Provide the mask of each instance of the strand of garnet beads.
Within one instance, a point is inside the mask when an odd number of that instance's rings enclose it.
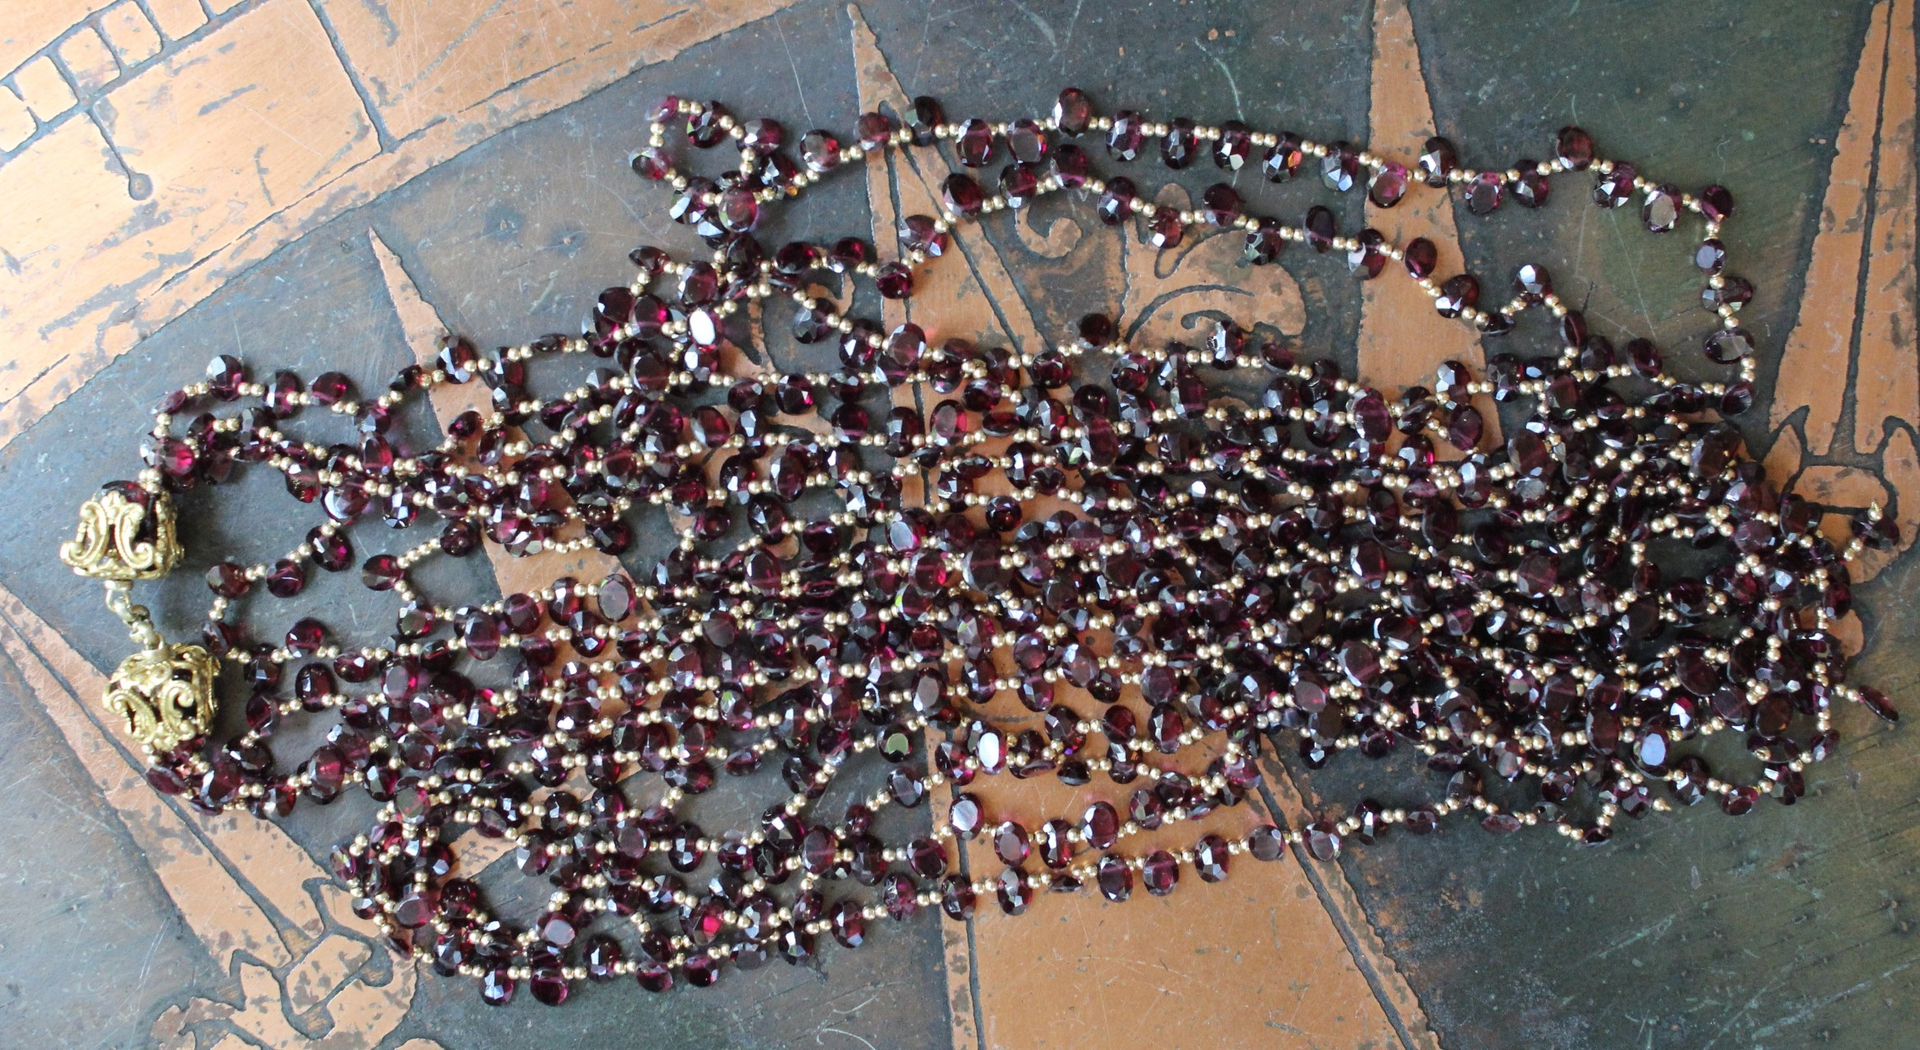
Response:
[[[450,338],[433,369],[409,368],[369,399],[338,373],[255,382],[229,357],[160,408],[139,485],[152,492],[226,480],[235,462],[265,463],[327,518],[277,563],[213,565],[206,643],[249,683],[244,733],[155,757],[148,780],[206,810],[285,816],[301,794],[323,804],[358,786],[380,805],[371,829],[334,853],[335,870],[398,951],[478,979],[487,1002],[565,1001],[574,982],[631,976],[649,990],[714,983],[724,966],[811,959],[821,934],[856,947],[871,921],[935,907],[966,920],[983,894],[1017,914],[1040,892],[1095,886],[1111,900],[1224,877],[1236,856],[1278,861],[1290,847],[1325,861],[1396,826],[1420,836],[1463,814],[1496,834],[1545,825],[1586,843],[1606,842],[1618,817],[1712,798],[1733,815],[1802,794],[1804,766],[1835,751],[1832,701],[1853,698],[1894,719],[1880,693],[1850,685],[1830,624],[1849,608],[1848,558],[1896,537],[1876,507],[1836,550],[1806,500],[1777,494],[1724,422],[1752,403],[1752,341],[1736,319],[1752,288],[1723,270],[1724,188],[1687,195],[1594,155],[1584,131],[1563,129],[1552,161],[1469,172],[1437,138],[1412,169],[1344,143],[1094,111],[1070,88],[1048,119],[949,122],[923,98],[904,127],[878,112],[861,116],[854,145],[810,131],[792,160],[780,125],[670,98],[658,106],[635,170],[676,190],[671,212],[712,248],[706,259],[637,248],[633,282],[601,293],[580,337],[554,335],[487,353]],[[1200,346],[1129,347],[1099,313],[1059,347],[992,348],[844,315],[809,292],[819,269],[869,278],[885,298],[910,296],[918,269],[948,251],[953,226],[1068,188],[1097,197],[1097,215],[1166,249],[1206,229],[1242,236],[1250,265],[1272,264],[1289,243],[1341,254],[1360,279],[1399,264],[1447,316],[1503,336],[1534,306],[1555,318],[1550,354],[1495,354],[1481,379],[1450,363],[1435,386],[1389,397],[1225,322]],[[1172,169],[1202,156],[1283,182],[1316,165],[1326,186],[1391,206],[1416,187],[1459,188],[1471,212],[1545,204],[1553,177],[1593,169],[1595,203],[1618,208],[1637,195],[1653,232],[1701,215],[1708,358],[1735,367],[1731,383],[1693,383],[1671,375],[1648,339],[1616,349],[1555,295],[1544,268],[1520,266],[1509,303],[1483,311],[1473,276],[1435,280],[1433,245],[1340,234],[1332,209],[1316,204],[1296,227],[1250,213],[1232,186],[1211,186],[1191,212],[1146,201],[1124,175],[1100,180],[1075,140],[1095,131],[1122,163],[1156,139]],[[944,181],[946,216],[908,216],[894,262],[856,238],[764,250],[753,234],[767,210],[862,157],[945,141],[969,170],[1011,153],[992,196],[963,170]],[[1409,751],[1448,779],[1436,797],[1321,811],[1308,823],[1122,852],[1120,844],[1240,803],[1257,788],[1263,738],[1317,767],[1345,749],[1377,759]],[[639,514],[684,515],[681,542],[650,571],[456,607],[434,603],[410,579],[421,561],[481,550],[627,553]],[[249,636],[232,611],[257,586],[280,598],[357,560],[349,526],[377,515],[396,530],[439,520],[432,538],[361,561],[361,580],[401,603],[390,642],[353,647],[306,618],[278,638]],[[724,375],[722,349],[754,338],[742,307],[784,295],[795,302],[794,338],[839,349],[834,371]],[[513,845],[520,870],[553,886],[547,909],[524,925],[493,915],[453,849],[465,831]],[[388,437],[396,412],[438,384],[487,385],[493,411],[461,415],[435,447],[410,455]],[[712,834],[689,818],[691,798],[772,762],[789,790],[756,824]],[[1084,812],[1021,821],[965,789],[1001,772],[1089,789]],[[334,710],[327,742],[291,773],[277,770],[268,742],[282,720]],[[565,352],[597,359],[584,383],[556,398],[528,394],[527,362]],[[672,124],[697,148],[735,141],[740,163],[714,181],[680,172],[667,145]],[[880,812],[956,791],[927,836],[883,840]],[[821,795],[875,751],[886,774],[837,819],[819,813]],[[316,445],[284,431],[308,407],[352,420],[358,444]],[[1760,772],[1745,782],[1713,773],[1700,749],[1736,733]],[[1202,375],[1262,375],[1258,405],[1236,405]],[[957,842],[986,836],[1002,870],[960,871]],[[1504,446],[1484,445],[1486,399],[1514,406]],[[1007,694],[1041,717],[1021,730],[983,708]]]

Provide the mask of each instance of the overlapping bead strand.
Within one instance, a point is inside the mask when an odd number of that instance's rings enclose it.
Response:
[[[398,950],[479,980],[486,1002],[563,1002],[579,980],[710,986],[726,967],[811,959],[822,935],[857,947],[871,921],[933,909],[966,920],[984,896],[1019,914],[1043,891],[1093,887],[1116,902],[1296,850],[1323,861],[1395,829],[1425,836],[1456,816],[1499,834],[1539,826],[1591,845],[1609,840],[1619,818],[1710,799],[1731,815],[1801,795],[1805,767],[1835,752],[1834,706],[1853,699],[1894,721],[1885,696],[1850,683],[1832,624],[1849,610],[1851,556],[1895,541],[1892,519],[1874,507],[1838,548],[1819,529],[1823,509],[1773,489],[1723,417],[1753,404],[1753,339],[1737,322],[1752,286],[1724,270],[1728,191],[1685,193],[1596,154],[1585,131],[1562,129],[1549,160],[1475,172],[1440,138],[1410,164],[1294,133],[1098,112],[1071,88],[1047,117],[949,122],[933,99],[916,99],[905,122],[869,112],[849,139],[810,130],[792,157],[781,125],[670,97],[657,105],[634,171],[673,190],[671,213],[712,249],[704,258],[636,248],[633,280],[600,293],[581,331],[487,351],[450,336],[432,368],[410,366],[370,397],[338,373],[257,381],[228,356],[161,406],[138,480],[114,485],[134,500],[226,480],[238,464],[264,464],[323,516],[299,547],[271,564],[215,563],[205,643],[247,682],[245,732],[152,756],[149,782],[206,810],[276,816],[363,789],[380,805],[372,827],[334,853],[335,871]],[[1504,337],[1534,308],[1550,315],[1545,355],[1493,354],[1483,376],[1448,362],[1431,387],[1384,393],[1225,321],[1200,345],[1128,346],[1112,318],[1090,312],[1055,346],[998,348],[844,314],[808,291],[819,270],[854,275],[896,300],[949,248],[954,227],[1065,189],[1096,197],[1098,217],[1165,249],[1204,229],[1241,236],[1247,264],[1272,265],[1292,244],[1341,256],[1358,279],[1401,271],[1433,298],[1437,314]],[[1158,149],[1162,163],[1320,180],[1389,208],[1412,192],[1462,193],[1470,213],[1544,205],[1560,179],[1585,172],[1596,207],[1633,203],[1656,234],[1699,219],[1706,357],[1732,370],[1719,382],[1679,379],[1645,337],[1617,349],[1557,295],[1543,266],[1518,266],[1507,302],[1484,307],[1473,275],[1438,276],[1433,244],[1340,232],[1333,209],[1316,204],[1294,226],[1256,213],[1224,182],[1186,211],[1147,201],[1125,175],[1095,176],[1089,136],[1118,164]],[[859,238],[765,249],[753,234],[768,214],[843,166],[944,142],[961,166],[942,183],[945,215],[905,217],[893,259]],[[1430,794],[1329,807],[1297,828],[1257,823],[1174,850],[1129,841],[1245,802],[1270,747],[1318,768],[1341,752],[1412,757],[1442,777]],[[671,511],[687,524],[671,554],[646,569],[463,605],[438,602],[414,583],[421,562],[482,551],[628,553],[638,521]],[[364,585],[399,602],[390,640],[351,646],[310,617],[277,634],[239,618],[257,590],[282,599],[356,563]],[[785,298],[798,342],[838,346],[835,370],[727,376],[722,350],[752,340],[747,306]],[[512,843],[521,871],[552,886],[546,910],[519,920],[494,914],[452,847],[465,832]],[[473,382],[490,390],[491,410],[461,414],[432,449],[404,450],[392,423],[436,386]],[[699,795],[770,764],[784,781],[757,822],[713,833],[695,820]],[[1056,778],[1091,800],[1072,813],[999,813],[972,785],[997,775]],[[291,769],[271,753],[277,726],[317,714],[335,719],[324,744]],[[544,399],[528,393],[529,363],[570,353],[593,364],[574,390]],[[952,794],[924,837],[882,838],[877,813],[922,805],[936,788]],[[438,531],[415,545],[360,557],[364,520]],[[697,150],[732,142],[740,162],[714,179],[682,170],[681,140]],[[352,424],[349,441],[325,446],[294,435],[320,413]],[[985,711],[1000,696],[1041,715],[1040,727],[1015,730]],[[987,845],[996,870],[957,871],[956,838]],[[863,779],[844,813],[822,813],[821,796],[843,775]],[[1744,739],[1713,769],[1701,749],[1723,733]],[[1488,444],[1488,402],[1507,405],[1504,444]],[[1230,372],[1258,404],[1220,397]],[[1009,155],[991,190],[971,175]]]

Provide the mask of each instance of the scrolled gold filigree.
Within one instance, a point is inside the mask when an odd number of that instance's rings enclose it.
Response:
[[[107,489],[81,506],[75,538],[61,545],[59,558],[81,575],[108,580],[155,579],[168,573],[179,561],[183,552],[177,540],[171,504],[164,492],[151,494],[144,505],[116,489]],[[150,514],[152,529],[146,528]]]
[[[166,644],[129,655],[112,674],[103,698],[104,707],[126,719],[127,730],[135,740],[158,754],[206,733],[214,716],[214,684],[219,663],[202,647],[188,644]]]

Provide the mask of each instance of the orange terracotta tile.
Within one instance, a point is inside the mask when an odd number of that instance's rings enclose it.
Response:
[[[138,768],[90,716],[87,705],[104,690],[105,676],[89,664],[10,593],[0,589],[0,647],[14,661],[59,730],[144,853],[190,927],[218,955],[241,949],[274,963],[289,961],[288,951],[269,917],[249,897],[237,892],[221,860],[187,829],[178,812],[146,784]]]
[[[1874,165],[1872,227],[1868,234],[1866,271],[1862,298],[1857,366],[1854,448],[1863,451],[1878,449],[1885,436],[1887,419],[1910,422],[1920,420],[1920,361],[1916,361],[1915,322],[1916,183],[1914,160],[1916,108],[1920,85],[1916,78],[1914,0],[1894,0],[1889,17],[1889,40]]]
[[[641,66],[670,59],[688,47],[786,6],[792,0],[728,0],[724,3],[661,10],[659,18],[620,46],[574,56],[543,75],[515,85],[500,81],[501,97],[430,126],[384,153],[368,155],[359,141],[332,155],[309,152],[331,171],[349,173],[320,192],[276,198],[265,216],[250,209],[214,230],[190,225],[204,214],[203,202],[187,201],[183,212],[149,211],[143,223],[121,229],[131,215],[106,197],[39,188],[37,198],[56,206],[26,217],[0,216],[0,237],[9,236],[49,215],[79,264],[64,282],[44,280],[45,266],[0,275],[0,302],[26,306],[0,313],[0,342],[14,348],[11,370],[0,369],[0,447],[5,445],[76,387],[153,330],[197,303],[236,273],[348,208],[364,203],[501,130],[567,105]],[[163,83],[175,68],[229,78],[228,92],[247,86],[252,75],[271,90],[249,96],[250,102],[301,97],[318,113],[320,130],[366,114],[337,65],[337,56],[307,1],[272,0],[242,12],[166,61],[146,68],[133,84]],[[61,153],[62,166],[30,175],[36,162],[8,163],[0,185],[16,177],[32,185],[67,173],[73,156]],[[259,48],[259,37],[230,35],[258,20],[278,21],[284,30],[263,35],[284,48]],[[99,235],[111,238],[111,260],[96,259]],[[44,232],[7,244],[51,244]],[[184,129],[162,123],[152,134],[167,138]],[[264,139],[270,131],[251,128],[251,139]],[[165,119],[166,105],[147,109]],[[42,119],[34,97],[21,91]],[[306,130],[298,120],[281,126]],[[283,56],[297,56],[287,69]]]
[[[69,121],[0,168],[0,199],[35,199],[40,206],[0,213],[0,240],[19,263],[0,275],[0,296],[10,307],[1,319],[10,344],[26,348],[0,375],[0,400],[12,398],[51,361],[40,347],[43,331],[91,311],[90,300],[206,255],[272,214],[314,192],[376,151],[370,124],[330,50],[311,46],[324,33],[304,0],[268,0],[217,33],[156,64],[119,87],[101,119],[135,178],[130,179],[91,121]],[[57,262],[46,248],[62,245]]]
[[[84,95],[98,90],[120,77],[120,66],[98,30],[91,25],[84,25],[60,42],[55,51],[79,91]]]
[[[146,7],[164,36],[170,40],[178,40],[186,36],[206,23],[206,14],[197,0],[147,0]]]
[[[0,152],[13,150],[33,134],[36,124],[33,115],[21,98],[11,90],[0,85]]]
[[[1774,399],[1771,422],[1774,427],[1805,408],[1805,446],[1813,454],[1825,455],[1833,445],[1845,393],[1844,384],[1830,381],[1833,373],[1846,374],[1857,314],[1860,261],[1867,230],[1867,197],[1888,40],[1888,4],[1875,5],[1848,101],[1848,112],[1839,132],[1797,319],[1781,358],[1775,389],[1787,393]]]
[[[1363,285],[1362,320],[1358,338],[1360,379],[1388,391],[1415,385],[1432,386],[1436,367],[1444,360],[1457,359],[1477,365],[1484,360],[1479,338],[1466,324],[1436,324],[1431,298],[1400,271],[1400,264],[1389,263],[1389,271]],[[1387,156],[1410,159],[1418,155],[1426,139],[1435,134],[1435,122],[1406,0],[1379,0],[1374,6],[1374,45],[1368,142]],[[1439,250],[1441,272],[1457,272],[1463,267],[1451,195],[1415,191],[1392,209],[1367,204],[1367,223],[1384,234],[1391,243],[1404,244],[1416,237],[1427,237]],[[1489,410],[1485,414],[1493,438],[1497,438],[1497,415]]]
[[[96,0],[21,0],[5,4],[5,16],[0,18],[0,71],[11,71],[84,19],[94,8]]]
[[[131,68],[159,53],[161,44],[157,31],[140,6],[131,0],[123,0],[101,14],[98,27],[124,68]]]
[[[76,100],[71,87],[51,57],[44,55],[33,59],[16,71],[12,78],[16,91],[33,115],[41,121],[49,121],[72,108]]]
[[[346,56],[391,134],[401,139],[441,119],[464,122],[469,111],[512,110],[526,105],[539,91],[507,92],[506,87],[561,71],[601,48],[615,46],[631,68],[655,60],[662,42],[677,50],[689,30],[703,36],[757,17],[775,5],[761,0],[712,0],[702,3],[649,0],[573,0],[565,3],[500,5],[496,0],[439,0],[428,17],[392,20],[383,6],[354,0],[320,0]]]

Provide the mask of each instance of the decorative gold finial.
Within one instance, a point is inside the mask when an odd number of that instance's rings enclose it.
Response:
[[[130,483],[112,483],[81,507],[75,538],[61,545],[58,557],[80,575],[109,580],[157,579],[179,564],[182,550],[177,540],[170,498],[163,492],[150,492]]]
[[[123,660],[110,677],[103,698],[104,707],[124,717],[128,734],[157,756],[208,732],[214,719],[214,688],[219,662],[199,645],[167,643],[153,625],[147,608],[132,602],[127,581],[111,580],[106,583],[107,606],[128,626],[131,636],[142,649]]]
[[[164,644],[156,648],[139,651],[126,658],[112,674],[103,699],[106,708],[124,717],[129,735],[156,754],[167,752],[190,740],[206,734],[214,715],[213,688],[218,662],[200,645]]]

